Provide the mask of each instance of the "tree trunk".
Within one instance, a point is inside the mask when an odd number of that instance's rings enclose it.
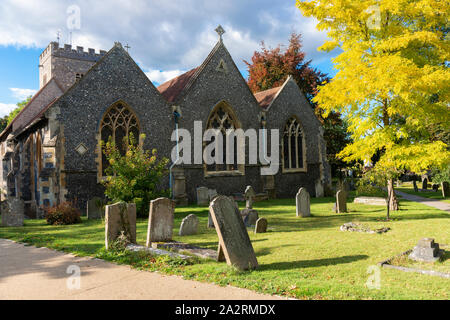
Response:
[[[388,180],[388,191],[389,207],[390,211],[398,211],[399,209],[399,205],[398,200],[395,193],[394,187],[394,183],[393,179],[389,179],[391,180]]]

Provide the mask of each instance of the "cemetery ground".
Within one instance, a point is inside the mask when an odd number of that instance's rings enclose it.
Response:
[[[42,220],[26,220],[24,228],[0,228],[0,237],[26,243],[30,245],[46,247],[83,256],[93,256],[120,264],[128,264],[138,269],[180,275],[187,279],[245,288],[263,293],[280,295],[300,299],[450,299],[450,280],[437,277],[380,268],[380,289],[370,289],[365,285],[371,275],[367,268],[414,247],[421,238],[432,237],[442,245],[450,244],[450,214],[421,204],[401,200],[401,211],[392,214],[393,221],[385,222],[386,207],[348,203],[349,213],[337,214],[332,211],[334,198],[311,198],[311,218],[296,218],[295,199],[280,199],[254,203],[254,208],[259,211],[259,216],[268,219],[268,233],[254,234],[252,228],[248,230],[259,264],[258,270],[243,272],[211,260],[198,260],[191,264],[184,261],[160,256],[154,257],[141,253],[122,252],[118,254],[104,250],[105,224],[100,220],[88,220],[84,218],[82,224],[67,226],[49,226]],[[188,206],[175,208],[174,239],[206,248],[217,249],[218,241],[216,230],[207,228],[208,207]],[[196,214],[200,218],[199,233],[191,236],[178,237],[178,231],[182,219],[190,214]],[[340,226],[348,222],[359,222],[371,228],[390,227],[390,231],[383,234],[372,234],[340,231]],[[137,219],[137,243],[145,244],[147,232],[147,219]],[[447,246],[446,256],[434,266],[441,272],[450,272],[450,259]],[[240,203],[241,210],[245,204]]]

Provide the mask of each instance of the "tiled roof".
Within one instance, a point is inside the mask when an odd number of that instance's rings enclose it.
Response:
[[[172,103],[175,102],[178,97],[182,92],[186,86],[198,71],[199,67],[191,70],[175,78],[168,81],[157,87],[158,90],[168,102]]]
[[[63,94],[63,91],[57,82],[53,78],[34,95],[30,101],[13,120],[4,131],[0,134],[0,138],[8,131],[16,132],[19,130],[24,128],[32,122],[39,116],[42,115],[42,111],[44,110],[59,97]]]
[[[263,91],[254,94],[255,97],[258,102],[263,109],[267,109],[277,95],[281,88],[281,86],[277,87]]]

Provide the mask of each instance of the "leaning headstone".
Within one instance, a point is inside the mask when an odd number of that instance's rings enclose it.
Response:
[[[23,226],[24,222],[24,213],[25,207],[24,203],[21,199],[17,198],[12,198],[14,199],[9,199],[3,202],[1,206],[1,210],[2,226],[9,227],[19,227]]]
[[[193,214],[190,214],[182,220],[182,221],[179,232],[179,236],[184,236],[197,234],[199,220],[197,216]]]
[[[146,244],[149,248],[152,242],[167,242],[172,240],[174,219],[174,215],[175,203],[171,200],[167,198],[159,198],[150,202],[149,217],[148,223],[147,240]]]
[[[136,205],[133,203],[128,204],[124,203],[118,203],[106,206],[105,215],[105,245],[108,250],[110,246],[117,238],[123,232],[130,242],[131,243],[136,243]]]
[[[425,238],[420,240],[418,244],[414,247],[413,251],[409,256],[409,258],[416,261],[427,262],[434,262],[440,259],[444,251],[439,249],[439,244],[435,243],[434,239],[430,238]]]
[[[347,195],[345,191],[339,190],[336,194],[336,213],[346,213],[347,211]]]
[[[200,187],[196,189],[197,193],[197,205],[208,205],[209,203],[209,189],[205,187]]]
[[[258,267],[257,259],[245,226],[238,210],[229,197],[223,196],[217,196],[211,203],[209,208],[219,239],[219,244],[224,255],[228,265],[232,265],[241,270],[254,269]]]
[[[296,213],[297,217],[309,217],[311,216],[310,209],[310,196],[306,189],[304,188],[300,188],[296,196]]]
[[[445,181],[441,183],[442,191],[443,198],[445,198],[450,197],[450,186],[449,182]]]
[[[102,205],[103,201],[100,197],[95,197],[93,198],[87,202],[87,218],[90,219],[102,219],[104,212],[103,214]]]
[[[256,223],[255,230],[254,232],[257,233],[265,233],[267,230],[268,223],[266,219],[264,218],[259,218]]]
[[[428,179],[426,178],[424,178],[422,182],[422,188],[423,190],[427,190],[428,186]]]

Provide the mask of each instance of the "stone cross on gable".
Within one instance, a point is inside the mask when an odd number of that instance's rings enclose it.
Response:
[[[128,53],[130,48],[131,48],[128,44],[128,42],[125,47],[127,51]]]
[[[254,208],[252,207],[256,194],[252,186],[247,186],[246,190],[245,191],[244,196],[246,200],[246,209],[250,209]]]
[[[223,38],[223,34],[226,33],[226,32],[220,24],[215,30],[219,35],[221,42]]]

